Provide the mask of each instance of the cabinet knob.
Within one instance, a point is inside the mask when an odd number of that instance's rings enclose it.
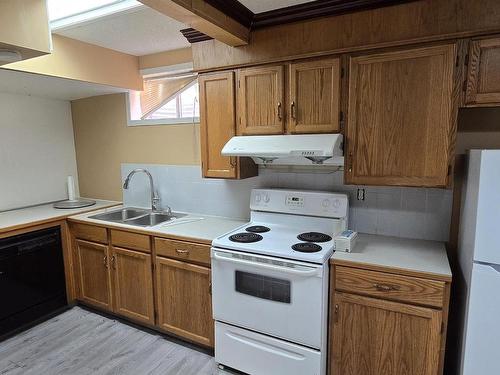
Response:
[[[296,120],[296,105],[294,101],[292,101],[291,104],[291,115],[294,120]]]
[[[105,255],[103,258],[103,264],[105,268],[108,268],[108,257]]]
[[[116,270],[116,257],[114,255],[111,257],[111,261],[112,269],[115,270]]]

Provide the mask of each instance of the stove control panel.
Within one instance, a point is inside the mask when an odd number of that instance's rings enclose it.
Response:
[[[254,189],[252,191],[250,208],[255,211],[273,212],[280,213],[290,213],[302,215],[338,218],[344,218],[348,216],[348,212],[349,204],[347,195],[327,192],[273,189]]]

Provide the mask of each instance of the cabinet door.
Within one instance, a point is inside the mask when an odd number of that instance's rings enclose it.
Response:
[[[111,256],[110,263],[112,268],[115,309],[116,313],[140,322],[153,325],[154,321],[153,286],[151,255],[129,250],[113,247],[111,250]]]
[[[109,261],[108,246],[81,240],[76,240],[77,268],[77,281],[79,288],[79,299],[82,301],[100,308],[111,311],[112,309],[112,302],[111,283],[109,269]]]
[[[211,285],[209,268],[190,264],[184,262],[157,257],[156,262],[158,326],[166,331],[207,346],[213,346],[214,328],[211,305]]]
[[[333,324],[333,338],[330,346],[331,356],[331,363],[330,374],[355,375],[438,375],[441,337],[442,312],[437,310],[353,295],[340,293],[336,293],[334,297],[334,310],[332,314]]]
[[[496,39],[476,40],[471,42],[469,53],[469,58],[466,93],[466,104],[471,106],[480,105],[500,105],[500,38],[494,38]]]
[[[235,115],[234,72],[224,72],[222,73],[212,74],[199,77],[200,97],[200,121],[202,164],[203,173],[204,177],[227,178],[237,178],[237,159],[234,157],[225,157],[221,155],[221,150],[228,140],[235,135],[236,130]]]
[[[330,133],[339,131],[340,91],[340,60],[336,58],[319,60],[293,64],[290,65],[290,97],[289,99],[290,111],[288,118],[288,133]]]
[[[242,69],[238,71],[238,96],[237,94],[239,124],[238,122],[238,134],[245,135],[272,134],[282,134],[284,130],[284,120],[283,115],[284,107],[283,87],[284,83],[283,78],[283,66]]]
[[[442,187],[447,186],[456,133],[457,99],[454,90],[455,45],[443,45],[354,57],[350,60],[348,112],[347,117],[347,143],[345,181],[350,184],[416,186]]]

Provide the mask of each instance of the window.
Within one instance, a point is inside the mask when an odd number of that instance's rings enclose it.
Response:
[[[195,75],[190,74],[181,76],[155,77],[144,80],[144,90],[140,92],[136,91],[130,92],[128,103],[129,119],[129,125],[148,125],[171,124],[199,122],[199,86]]]

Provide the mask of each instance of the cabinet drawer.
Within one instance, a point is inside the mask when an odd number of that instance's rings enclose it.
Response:
[[[117,230],[111,230],[111,242],[113,246],[121,247],[123,248],[141,251],[149,253],[151,252],[150,237],[146,235]]]
[[[366,295],[380,298],[436,307],[442,307],[444,295],[445,283],[440,281],[431,280],[415,277],[391,274],[380,272],[340,266],[335,266],[335,289],[342,291]]]
[[[168,257],[181,260],[190,261],[210,265],[210,246],[180,241],[170,240],[158,238],[155,238],[155,243],[156,255]]]
[[[70,223],[70,229],[72,233],[76,238],[90,241],[95,242],[106,244],[108,243],[107,233],[107,229],[102,227],[94,226],[85,224],[75,223]]]

